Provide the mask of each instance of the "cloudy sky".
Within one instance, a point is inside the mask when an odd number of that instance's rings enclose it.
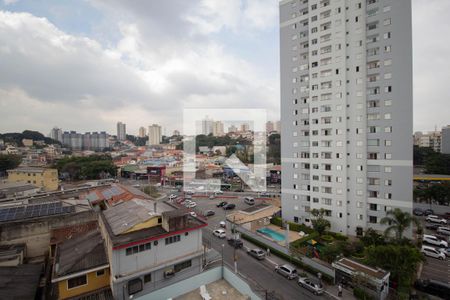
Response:
[[[168,134],[182,126],[182,108],[262,108],[268,110],[268,119],[279,119],[279,73],[278,0],[166,0],[162,1],[80,0],[57,1],[43,0],[0,0],[0,132],[20,131],[33,128],[47,134],[52,126],[60,126],[63,130],[92,131],[106,130],[114,134],[116,121],[125,121],[129,133],[136,134],[139,127],[155,123],[161,123]],[[413,5],[415,130],[430,130],[450,123],[449,95],[450,61],[447,56],[450,51],[450,22],[447,17],[450,13],[450,0],[413,0]]]

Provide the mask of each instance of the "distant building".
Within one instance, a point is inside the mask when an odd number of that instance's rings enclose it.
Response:
[[[213,127],[214,121],[207,116],[201,122],[201,126],[199,134],[208,135],[213,133]]]
[[[231,133],[239,131],[238,130],[236,126],[232,125],[229,127],[228,128],[228,133]]]
[[[31,139],[22,139],[22,143],[25,147],[29,147],[33,146],[33,140]]]
[[[174,130],[173,132],[173,136],[180,136],[180,131],[178,130]]]
[[[274,123],[272,121],[268,121],[267,123],[266,121],[266,133],[270,133],[270,132],[274,131]]]
[[[157,125],[158,124],[154,124],[148,127],[148,137],[149,137],[148,141],[148,145],[157,145],[161,144],[162,140],[162,133],[161,126]]]
[[[446,154],[450,154],[450,125],[447,126],[442,128],[441,143],[441,153]]]
[[[242,132],[246,132],[250,130],[250,127],[248,123],[243,123],[242,125],[241,123],[240,130]]]
[[[140,138],[144,138],[146,135],[146,131],[145,127],[142,127],[142,125],[139,129],[138,135]]]
[[[207,224],[200,220],[189,215],[187,210],[181,209],[176,210],[164,203],[147,200],[131,200],[112,207],[100,213],[99,221],[102,234],[105,240],[106,250],[110,264],[111,282],[111,287],[114,299],[129,299],[131,295],[137,298],[156,290],[169,286],[180,281],[194,276],[202,271],[202,257],[203,253],[202,238],[202,230]]]
[[[213,125],[212,132],[213,136],[217,137],[224,136],[224,126],[223,122],[219,121],[214,121],[212,125]]]
[[[63,142],[62,133],[63,135],[62,129],[58,128],[59,127],[54,127],[50,132],[49,137],[62,143]]]
[[[121,122],[118,122],[117,125],[117,140],[121,141],[125,141],[126,139],[126,124]]]
[[[86,132],[85,134],[81,134],[74,131],[67,132],[67,131],[62,134],[62,141],[63,145],[69,147],[73,150],[80,151],[82,150],[101,151],[108,147],[109,147],[108,138],[108,134],[103,131],[99,133],[97,132]]]
[[[273,132],[274,131],[275,131],[279,133],[281,132],[281,122],[279,121],[278,121],[274,122]]]
[[[415,132],[414,135],[414,145],[418,146],[419,147],[424,147],[433,149],[436,152],[441,152],[442,134],[441,132],[436,130],[436,131],[425,133],[419,132]]]
[[[58,189],[58,171],[55,169],[42,168],[32,167],[19,167],[19,168],[8,170],[8,182],[25,182],[42,188],[46,191],[54,191]]]

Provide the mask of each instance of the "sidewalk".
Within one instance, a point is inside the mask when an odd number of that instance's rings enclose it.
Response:
[[[325,293],[327,296],[333,299],[356,299],[353,294],[352,290],[342,288],[342,297],[338,297],[338,285],[330,285],[325,282],[323,282]],[[290,264],[290,262],[283,259],[273,254],[269,255],[271,256],[266,256],[265,260],[271,264],[275,267],[275,265]],[[256,248],[261,248],[254,245],[246,240],[242,239],[244,246],[244,250]],[[299,273],[306,273],[309,277],[313,278],[317,278],[317,274],[312,274],[305,271],[301,269]],[[261,249],[264,250],[266,249]]]

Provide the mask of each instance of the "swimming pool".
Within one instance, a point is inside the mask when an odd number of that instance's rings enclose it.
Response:
[[[261,233],[277,241],[281,241],[285,240],[285,239],[284,235],[269,228],[264,227],[259,229],[258,228],[257,232]]]

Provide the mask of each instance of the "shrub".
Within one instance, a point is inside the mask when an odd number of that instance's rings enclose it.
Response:
[[[375,299],[371,296],[361,288],[359,287],[354,287],[353,292],[354,295],[357,299],[362,300],[373,300]]]
[[[330,243],[334,240],[333,236],[329,235],[323,235],[322,237],[321,235],[321,240],[323,240],[325,242]]]
[[[347,241],[348,239],[348,237],[341,234],[342,233],[329,232],[331,231],[327,232],[327,236],[328,235],[332,236],[335,240],[343,241]]]

